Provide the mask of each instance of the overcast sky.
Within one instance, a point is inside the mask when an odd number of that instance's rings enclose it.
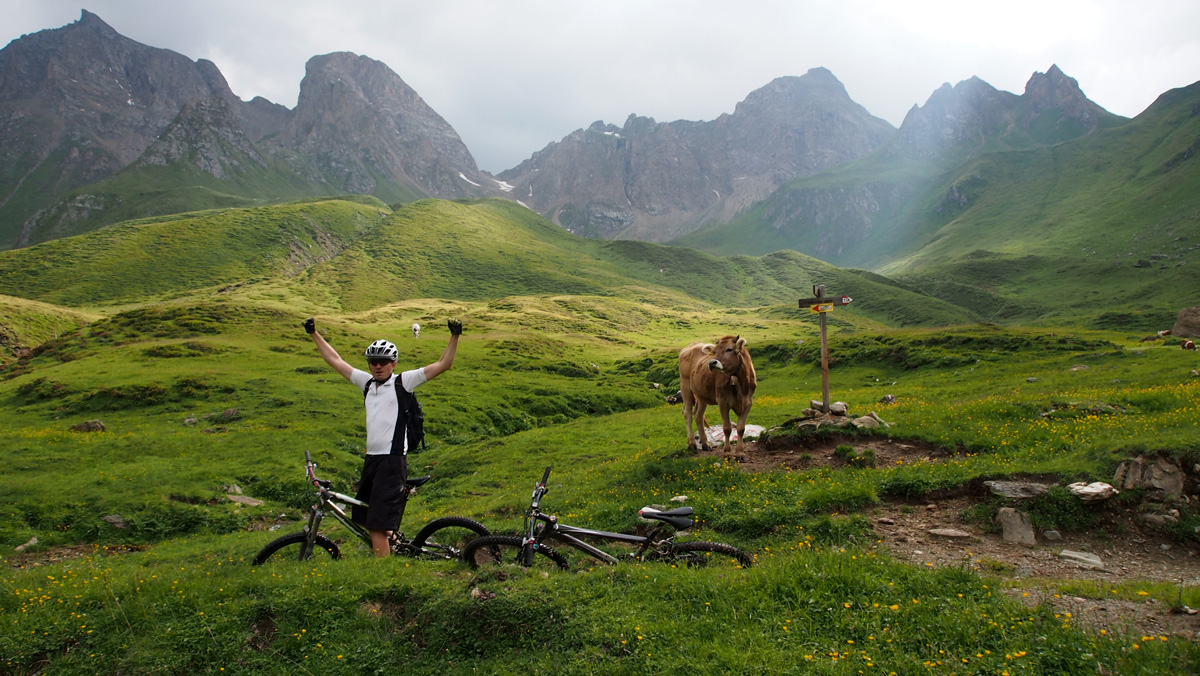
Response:
[[[897,127],[912,106],[923,105],[935,88],[977,76],[1000,89],[1020,94],[1030,76],[1055,64],[1078,82],[1089,98],[1113,113],[1134,117],[1166,90],[1200,81],[1200,0],[1007,0],[1003,3],[954,0],[587,0],[32,0],[0,0],[0,41],[74,22],[85,7],[129,39],[215,62],[236,94],[246,101],[257,95],[294,108],[306,61],[314,55],[346,50],[385,62],[458,131],[482,169],[495,173],[512,167],[546,145],[598,119],[620,125],[631,112],[661,121],[714,119],[778,76],[802,75],[814,67],[827,67],[845,85],[850,97]]]

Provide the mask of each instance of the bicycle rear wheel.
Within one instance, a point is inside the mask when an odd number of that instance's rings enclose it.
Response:
[[[472,569],[498,567],[522,567],[521,555],[523,547],[521,536],[497,535],[490,535],[475,539],[465,547],[462,557]],[[565,557],[547,545],[542,544],[537,547],[532,568],[542,569],[552,567],[564,570],[569,569],[569,563]]]
[[[467,544],[479,537],[489,535],[490,531],[483,524],[465,517],[451,516],[436,519],[422,528],[410,543],[410,554],[417,557],[440,560],[458,560]]]
[[[749,554],[728,544],[705,541],[673,542],[668,554],[663,558],[669,561],[682,563],[689,567],[731,568],[736,569],[752,567],[753,557]]]
[[[276,560],[298,560],[307,536],[304,532],[297,532],[280,537],[266,545],[253,559],[253,565],[261,565],[269,559]],[[337,544],[324,535],[316,534],[312,555],[324,550],[333,559],[339,559],[341,555]]]

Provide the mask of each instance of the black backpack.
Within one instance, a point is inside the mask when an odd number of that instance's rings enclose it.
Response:
[[[398,418],[396,422],[395,434],[399,435],[402,430],[407,430],[407,452],[416,453],[425,450],[424,415],[422,407],[414,393],[408,391],[404,388],[400,377],[396,374],[394,386],[399,402],[398,411]],[[369,394],[370,386],[376,381],[372,380],[368,382],[364,390],[364,398]],[[396,448],[395,437],[393,443],[393,448]]]

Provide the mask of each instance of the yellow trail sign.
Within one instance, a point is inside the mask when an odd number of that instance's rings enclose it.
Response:
[[[830,303],[824,304],[817,304],[811,306],[811,311],[815,313],[822,313],[830,311],[834,308],[834,304]]]

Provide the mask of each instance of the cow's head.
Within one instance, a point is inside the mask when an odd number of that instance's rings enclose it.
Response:
[[[740,371],[742,350],[744,349],[746,341],[738,336],[724,336],[715,345],[709,344],[704,346],[705,353],[711,356],[708,361],[709,370],[715,372],[722,372],[733,377]]]

